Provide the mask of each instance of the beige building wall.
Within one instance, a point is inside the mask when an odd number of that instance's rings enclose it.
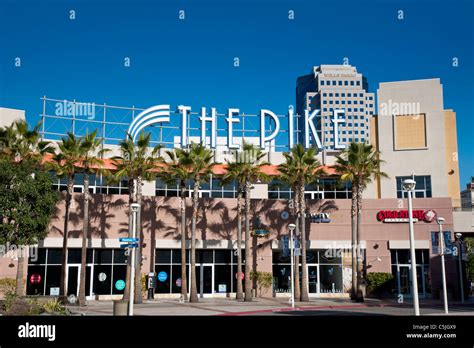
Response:
[[[19,120],[25,120],[25,112],[24,110],[12,109],[8,108],[0,107],[0,127],[3,127],[11,125],[14,121]]]
[[[445,126],[445,138],[446,148],[445,159],[447,172],[446,172],[448,187],[448,194],[453,200],[453,207],[461,207],[459,167],[458,154],[457,138],[456,117],[456,113],[450,109],[448,110],[444,110]]]
[[[443,104],[443,89],[439,79],[418,80],[381,83],[377,92],[378,96],[378,108],[379,112],[378,119],[379,147],[384,163],[383,170],[390,175],[390,179],[381,180],[381,194],[383,198],[397,198],[396,181],[396,176],[421,175],[427,175],[431,176],[432,193],[433,197],[449,197],[450,193],[446,174],[448,170],[445,159],[447,148],[445,134],[445,114]],[[426,148],[420,149],[397,149],[394,128],[394,117],[401,115],[411,115],[426,114]]]

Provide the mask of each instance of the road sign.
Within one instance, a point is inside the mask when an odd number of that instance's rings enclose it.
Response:
[[[301,256],[301,249],[299,248],[295,248],[294,251],[294,256]]]
[[[140,240],[137,238],[131,238],[125,237],[127,238],[119,238],[120,243],[121,242],[130,243],[136,243]]]
[[[241,279],[243,280],[245,277],[244,272],[241,272]],[[235,275],[235,276],[237,280],[238,275],[238,271]]]
[[[181,287],[182,285],[182,279],[180,278],[178,278],[175,283],[177,287]]]
[[[137,248],[138,246],[138,244],[136,243],[132,244],[120,244],[120,248]]]

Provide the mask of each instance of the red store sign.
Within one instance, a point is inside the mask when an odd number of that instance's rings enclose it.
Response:
[[[382,210],[377,213],[377,220],[385,222],[408,222],[408,210]],[[436,216],[436,212],[432,210],[413,210],[413,218],[415,222],[420,221],[431,222],[435,220]]]

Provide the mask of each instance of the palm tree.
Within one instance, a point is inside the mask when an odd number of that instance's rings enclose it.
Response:
[[[245,164],[246,155],[245,151],[235,152],[235,157],[233,161],[227,161],[226,173],[222,176],[221,184],[224,185],[235,182],[237,186],[237,247],[238,245],[237,254],[237,286],[236,299],[241,301],[244,297],[242,283],[242,252],[241,248],[242,244],[242,201],[245,182],[245,176],[242,168]],[[244,142],[244,149],[246,145]]]
[[[263,167],[269,165],[269,163],[263,161],[265,154],[260,148],[248,143],[244,142],[242,155],[240,157],[240,161],[239,170],[240,168],[239,180],[243,186],[244,198],[245,239],[245,270],[244,274],[245,290],[244,300],[248,302],[252,301],[252,285],[250,276],[251,270],[251,247],[250,224],[250,207],[251,203],[250,196],[250,190],[252,189],[252,185],[258,181],[261,182],[267,182],[271,180],[268,174],[264,173]]]
[[[76,167],[82,156],[81,141],[72,133],[67,133],[66,137],[62,138],[58,144],[59,152],[54,154],[52,162],[47,163],[47,168],[52,169],[59,178],[66,178],[67,182],[67,187],[65,205],[65,213],[63,234],[62,257],[62,263],[60,283],[60,296],[63,300],[66,295],[66,276],[68,252],[68,234],[69,214],[71,206],[76,169]]]
[[[187,301],[188,297],[187,286],[186,254],[186,236],[187,238],[186,229],[186,184],[190,179],[190,166],[186,151],[177,147],[175,150],[167,150],[165,153],[169,159],[165,164],[162,170],[158,173],[158,177],[165,183],[169,185],[176,185],[178,182],[180,189],[180,195],[181,235],[181,295],[183,300]]]
[[[317,148],[311,148],[306,151],[302,144],[297,144],[291,149],[289,153],[284,153],[285,162],[278,166],[282,179],[288,182],[291,186],[295,187],[295,201],[297,201],[297,212],[299,212],[301,233],[302,263],[301,301],[305,302],[309,301],[308,288],[308,282],[306,262],[306,233],[305,220],[306,216],[305,193],[305,187],[316,181],[324,172],[319,161],[316,157],[317,153]]]
[[[187,163],[191,164],[190,178],[193,184],[192,207],[192,218],[191,241],[191,252],[190,257],[191,265],[191,281],[190,302],[198,302],[196,276],[195,264],[196,254],[195,250],[196,240],[196,229],[199,201],[199,189],[201,188],[201,184],[208,182],[212,173],[212,169],[217,163],[213,161],[214,156],[212,150],[206,148],[204,145],[192,143],[189,148],[185,152],[187,159]]]
[[[18,120],[11,125],[0,129],[0,157],[16,162],[29,161],[33,163],[36,168],[41,168],[43,163],[43,158],[45,154],[54,152],[50,142],[42,141],[39,132],[41,123],[39,123],[31,130],[28,124],[25,120]],[[18,259],[16,281],[16,294],[20,296],[25,294],[26,290],[24,269],[25,265],[25,261],[22,253],[18,253]]]
[[[87,240],[89,233],[89,204],[90,200],[89,181],[90,174],[107,174],[107,172],[102,168],[104,163],[102,159],[104,154],[109,151],[108,149],[100,148],[103,140],[96,138],[97,130],[95,131],[82,137],[79,142],[79,146],[81,157],[77,170],[83,174],[83,199],[84,203],[83,216],[83,226],[82,241],[81,258],[80,281],[78,301],[81,306],[85,305],[86,299],[86,266],[87,244]]]
[[[352,183],[351,220],[352,242],[352,278],[351,299],[358,301],[363,301],[363,297],[361,287],[362,273],[361,252],[360,243],[362,200],[362,193],[369,183],[375,178],[388,177],[388,175],[380,170],[380,167],[383,162],[380,158],[380,152],[373,148],[373,146],[368,144],[351,142],[348,148],[336,157],[336,163],[334,167],[336,171],[340,176],[340,181],[348,181]]]
[[[129,206],[134,203],[138,203],[141,208],[142,202],[142,189],[143,181],[152,181],[157,177],[154,171],[161,160],[159,153],[161,145],[156,146],[149,152],[151,133],[141,132],[135,144],[131,135],[127,134],[126,139],[122,140],[119,144],[121,155],[111,158],[117,168],[110,181],[118,181],[123,178],[128,178]],[[136,254],[135,283],[135,289],[141,289],[141,283],[142,241],[140,242]],[[127,264],[126,286],[123,299],[130,300],[130,279],[131,263]],[[134,303],[142,303],[142,294],[140,290],[135,291]],[[137,217],[137,225],[138,231],[141,231],[141,211],[139,210]],[[129,237],[131,237],[132,215],[129,211]]]

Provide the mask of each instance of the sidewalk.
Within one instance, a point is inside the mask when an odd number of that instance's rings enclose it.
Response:
[[[348,299],[312,299],[306,303],[299,302],[295,303],[295,309],[292,309],[288,299],[276,298],[257,298],[250,302],[238,302],[233,299],[219,299],[201,298],[198,303],[182,303],[174,299],[146,300],[141,304],[134,305],[134,315],[141,315],[199,316],[212,315],[226,316],[245,315],[262,315],[297,311],[307,315],[311,313],[313,315],[333,313],[348,314],[355,312],[368,315],[378,313],[386,315],[410,315],[412,307],[412,302],[399,303],[394,299],[367,299],[362,303],[355,303]],[[79,315],[113,315],[113,301],[90,301],[86,307],[68,306],[72,313]],[[438,300],[420,300],[420,307],[427,314],[440,312],[444,304]],[[474,300],[462,304],[454,301],[448,305],[453,312],[460,311],[464,313],[474,313]]]

